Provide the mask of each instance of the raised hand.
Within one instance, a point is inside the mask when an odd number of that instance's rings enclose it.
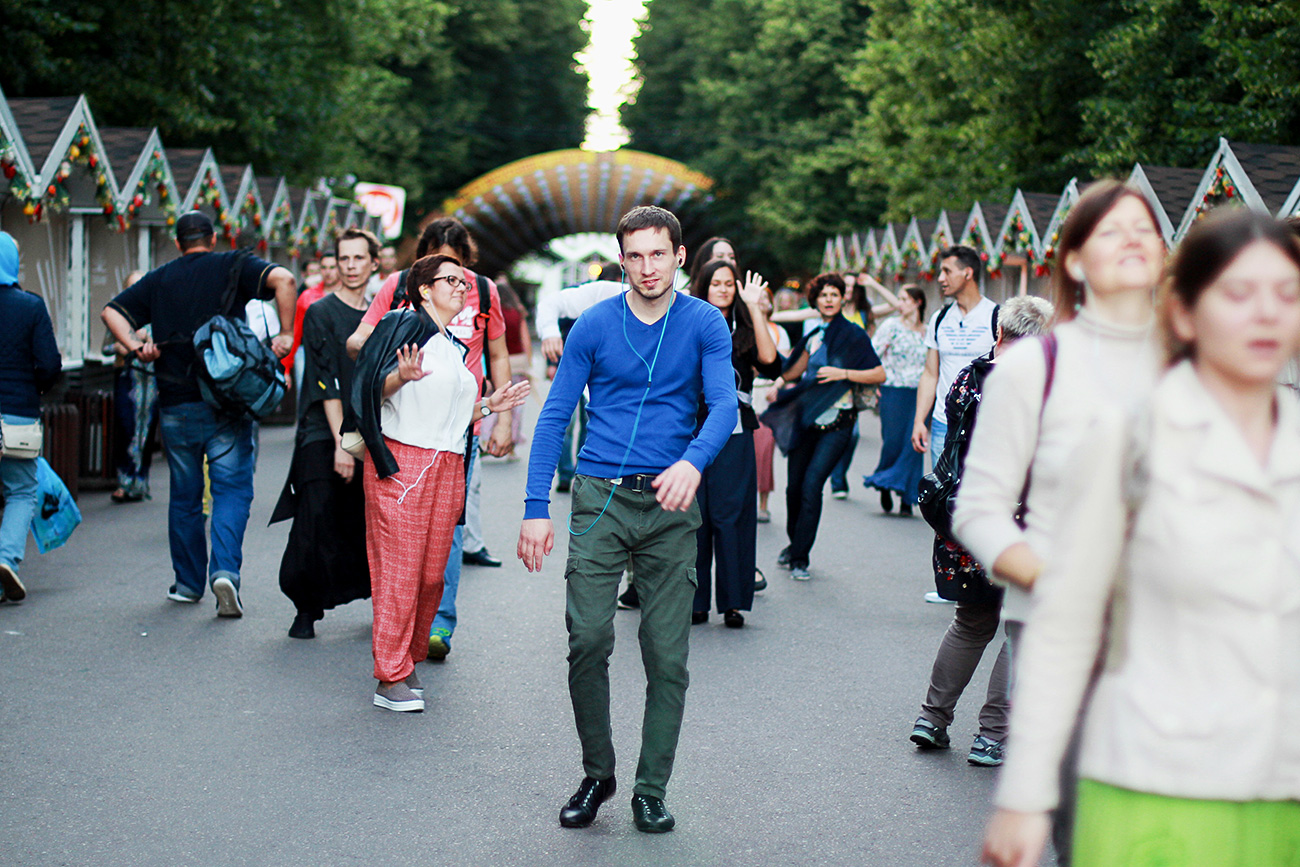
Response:
[[[487,399],[486,403],[489,409],[497,413],[507,412],[523,404],[530,392],[531,388],[530,382],[525,381],[517,383],[510,384],[498,389]]]
[[[415,344],[410,344],[409,346],[399,347],[397,351],[398,363],[397,371],[399,378],[403,383],[417,381],[425,377],[427,373],[423,368],[423,350]]]
[[[760,275],[751,271],[746,274],[745,282],[739,291],[741,300],[747,305],[752,306],[759,305],[761,299],[769,284]]]

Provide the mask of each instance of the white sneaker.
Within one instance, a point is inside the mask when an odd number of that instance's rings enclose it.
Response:
[[[3,598],[10,602],[18,602],[25,598],[26,592],[24,585],[20,580],[15,569],[6,563],[0,563],[0,588],[3,592]]]
[[[810,580],[811,576],[807,567],[801,566],[796,566],[791,568],[790,577],[795,580],[806,581]]]
[[[955,604],[955,600],[946,599],[942,597],[935,591],[930,591],[926,593],[924,598],[926,603],[941,604]]]
[[[243,616],[243,610],[239,600],[238,592],[230,578],[223,576],[215,579],[212,583],[212,590],[217,600],[217,616],[227,618],[239,618]]]

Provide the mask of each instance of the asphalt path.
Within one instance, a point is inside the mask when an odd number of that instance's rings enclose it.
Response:
[[[311,642],[286,638],[294,610],[276,584],[288,524],[266,525],[290,459],[292,430],[264,428],[244,564],[242,620],[217,620],[211,597],[192,607],[168,602],[167,471],[160,455],[155,467],[153,501],[117,506],[99,492],[80,497],[85,521],[67,547],[40,557],[31,546],[21,574],[30,591],[25,603],[0,605],[0,864],[9,865],[671,865],[881,865],[897,867],[974,864],[996,772],[966,764],[994,646],[957,711],[951,752],[919,753],[907,740],[951,608],[925,603],[931,535],[921,520],[882,515],[875,495],[860,486],[879,453],[878,422],[866,415],[848,501],[827,500],[809,582],[794,582],[773,562],[784,541],[783,462],[779,457],[772,523],[759,528],[759,561],[770,581],[742,630],[725,629],[717,616],[692,630],[691,685],[668,805],[679,821],[671,835],[638,834],[629,809],[645,681],[636,644],[637,612],[620,611],[611,669],[620,790],[588,830],[561,829],[556,814],[583,775],[566,688],[562,531],[542,573],[529,576],[514,556],[527,462],[488,462],[482,472],[486,540],[504,568],[466,567],[460,590],[460,624],[447,662],[421,665],[429,709],[420,715],[385,712],[371,706],[370,604],[362,601],[328,613]],[[568,496],[556,494],[552,514],[564,528]]]

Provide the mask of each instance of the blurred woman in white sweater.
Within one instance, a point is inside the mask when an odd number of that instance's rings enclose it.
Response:
[[[1048,352],[1040,341],[1023,341],[1003,355],[985,384],[980,415],[966,462],[953,520],[954,535],[986,569],[992,581],[1007,584],[1002,613],[1012,645],[1014,672],[1016,636],[1029,611],[1030,592],[1049,552],[1048,543],[1063,502],[1062,483],[1069,476],[1070,459],[1096,414],[1107,406],[1135,407],[1147,397],[1159,371],[1160,353],[1155,339],[1154,295],[1165,257],[1165,248],[1152,207],[1138,191],[1112,180],[1093,183],[1071,210],[1060,234],[1054,301],[1058,325]],[[1056,825],[1055,842],[1061,864],[1068,864],[1071,804],[1067,795]],[[1048,383],[1048,361],[1053,351],[1052,382]],[[1027,503],[1020,504],[1028,483]]]
[[[1057,796],[1056,772],[1100,651],[1105,660],[1084,721],[1074,858],[1075,867],[1290,867],[1300,853],[1300,590],[1300,411],[1291,392],[1275,383],[1286,362],[1300,351],[1300,251],[1283,223],[1237,209],[1215,213],[1192,229],[1171,264],[1163,328],[1174,364],[1136,417],[1112,406],[1083,427],[1081,447],[1073,454],[1049,557],[1022,645],[1009,753],[983,855],[997,867],[1029,867],[1038,863]]]

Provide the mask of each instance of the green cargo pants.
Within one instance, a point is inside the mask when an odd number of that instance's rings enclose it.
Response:
[[[702,521],[695,501],[683,512],[667,512],[657,504],[654,491],[635,492],[601,479],[580,475],[573,482],[569,551],[566,569],[566,624],[569,635],[569,684],[586,776],[606,780],[615,774],[615,758],[611,732],[608,663],[614,645],[614,626],[619,580],[631,556],[640,603],[639,639],[647,681],[641,751],[633,793],[663,798],[673,765],[689,678],[687,668],[690,618],[696,586],[696,531]]]

